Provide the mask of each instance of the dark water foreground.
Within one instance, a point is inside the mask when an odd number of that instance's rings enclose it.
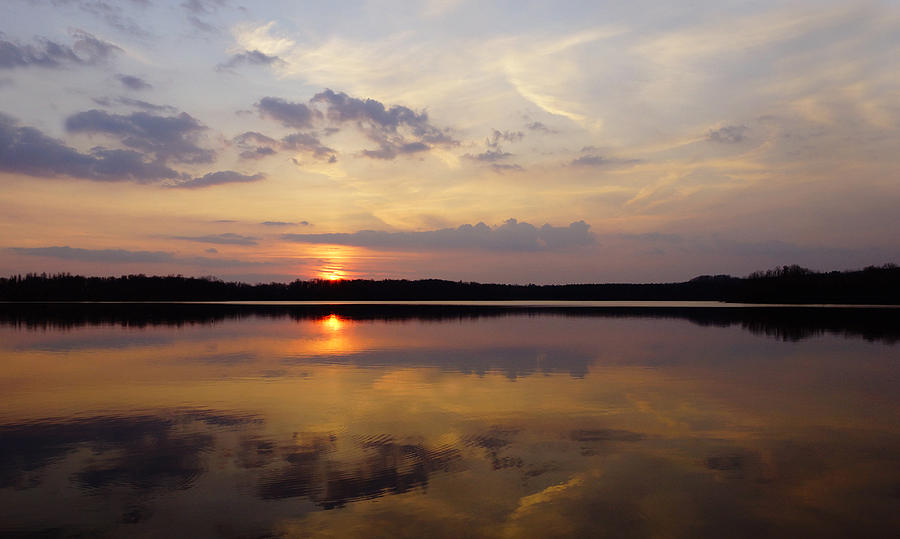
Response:
[[[466,306],[65,304],[5,305],[0,313],[0,536],[86,537],[897,537],[900,531],[900,312],[896,309]]]

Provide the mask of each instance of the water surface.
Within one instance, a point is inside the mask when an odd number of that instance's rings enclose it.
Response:
[[[741,308],[679,306],[343,305],[49,304],[0,306],[0,535],[172,537],[400,537],[798,537],[897,536],[900,529],[900,318],[896,309]]]

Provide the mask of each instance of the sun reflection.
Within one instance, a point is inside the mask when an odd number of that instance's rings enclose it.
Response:
[[[335,314],[332,314],[327,317],[321,319],[320,323],[325,327],[333,331],[338,331],[344,328],[346,321],[341,318]]]

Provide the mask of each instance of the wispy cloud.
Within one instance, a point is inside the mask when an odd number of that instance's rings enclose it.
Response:
[[[59,68],[74,65],[96,65],[110,59],[113,55],[122,51],[120,47],[97,38],[91,34],[80,30],[73,30],[72,34],[74,39],[71,47],[47,39],[39,38],[35,44],[22,44],[0,39],[0,69],[24,68],[28,67]]]
[[[174,188],[191,189],[205,188],[213,186],[240,183],[248,183],[257,182],[263,180],[266,176],[260,173],[249,175],[242,174],[238,172],[228,170],[208,173],[202,176],[178,182],[170,186]]]
[[[45,247],[9,247],[9,251],[22,255],[46,257],[66,260],[101,263],[119,263],[170,264],[175,263],[193,266],[225,268],[237,266],[264,266],[266,262],[204,257],[189,257],[179,256],[175,253],[162,251],[150,251],[119,249],[90,249],[65,246],[49,246]]]
[[[141,78],[133,75],[117,74],[116,78],[126,89],[138,91],[151,89],[152,85]]]
[[[246,236],[233,233],[222,233],[222,234],[195,236],[170,236],[171,239],[204,243],[227,245],[242,245],[246,246],[258,244],[258,238],[250,236]]]

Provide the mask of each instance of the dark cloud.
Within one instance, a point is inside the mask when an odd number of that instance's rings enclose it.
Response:
[[[573,222],[567,227],[556,227],[546,224],[539,228],[527,223],[510,219],[499,226],[491,227],[481,222],[475,225],[466,224],[459,227],[427,231],[393,232],[366,230],[350,233],[304,234],[285,234],[281,237],[286,240],[301,243],[332,244],[387,248],[435,250],[448,249],[481,249],[515,251],[527,251],[548,250],[587,245],[593,242],[594,238],[589,231],[589,225],[583,221]]]
[[[116,53],[122,52],[121,48],[115,45],[97,38],[91,34],[80,30],[74,30],[72,33],[74,40],[72,49],[77,56],[82,59],[82,63],[95,64],[103,62],[109,59]]]
[[[322,116],[319,112],[302,103],[296,103],[273,97],[263,97],[256,105],[261,115],[278,121],[283,125],[287,127],[302,128],[311,127],[312,123],[317,117]]]
[[[526,124],[526,128],[532,131],[543,132],[543,133],[552,134],[558,133],[558,131],[552,129],[540,122],[537,121]]]
[[[282,148],[293,151],[303,151],[311,153],[316,159],[325,160],[332,163],[336,161],[335,150],[322,144],[316,136],[307,133],[297,132],[283,138],[281,142]]]
[[[519,142],[525,135],[520,131],[502,131],[494,129],[491,135],[486,140],[486,146],[489,148],[499,149],[501,142]]]
[[[501,142],[516,142],[521,140],[526,135],[519,131],[502,131],[494,129],[491,135],[485,139],[486,151],[476,154],[466,154],[462,157],[472,160],[488,163],[494,163],[513,156],[513,154],[503,150]],[[510,166],[515,168],[515,165]]]
[[[180,5],[188,11],[195,14],[213,14],[219,7],[223,7],[227,5],[227,0],[186,0]]]
[[[597,155],[587,155],[574,159],[570,164],[573,166],[589,166],[594,167],[605,166],[609,164],[609,162],[607,159]]]
[[[239,155],[241,159],[259,159],[273,155],[277,153],[273,148],[269,147],[257,147],[252,149],[242,151]]]
[[[203,243],[207,243],[229,245],[258,245],[258,238],[231,233],[222,233],[224,234],[199,236],[171,236],[171,239],[190,241]]]
[[[112,107],[117,105],[121,105],[135,108],[151,112],[167,113],[172,114],[179,112],[177,108],[167,105],[158,105],[145,101],[124,96],[120,96],[115,98],[105,97],[92,98],[93,101],[99,105],[106,107]]]
[[[383,143],[378,150],[364,150],[360,153],[367,157],[375,159],[381,159],[388,160],[393,159],[399,155],[419,153],[431,149],[428,145],[422,142],[411,142],[409,143]]]
[[[119,138],[123,144],[129,147],[155,154],[157,159],[163,162],[170,160],[186,163],[208,163],[213,161],[216,152],[197,146],[196,139],[207,128],[185,112],[175,116],[161,116],[139,111],[128,115],[118,115],[95,109],[75,114],[66,119],[65,126],[69,132],[79,133],[105,134]]]
[[[433,145],[457,145],[458,143],[448,132],[431,124],[426,112],[417,112],[407,107],[396,105],[389,107],[374,99],[361,99],[327,89],[315,95],[308,103],[293,102],[274,97],[264,97],[255,105],[261,115],[276,120],[286,127],[307,128],[324,123],[322,134],[331,134],[339,130],[343,124],[352,124],[369,139],[377,143],[377,148],[363,150],[360,155],[375,159],[393,159],[399,156],[429,151]],[[323,145],[316,136],[308,133],[298,133],[287,137],[281,142],[286,148],[310,151],[317,159],[326,159],[330,162],[336,161],[334,150]]]
[[[217,254],[219,251],[217,249],[213,248],[207,248],[209,249],[205,249],[205,252],[212,254]]]
[[[495,162],[512,156],[513,154],[498,149],[496,150],[488,150],[482,153],[473,155],[474,154],[465,154],[464,157],[473,160],[484,162]]]
[[[19,126],[13,118],[0,113],[0,170],[27,175],[48,177],[65,176],[102,181],[126,181],[151,182],[166,179],[181,178],[180,174],[158,161],[146,161],[143,154],[129,150],[114,150],[97,147],[88,154],[83,154],[55,139],[48,137],[35,128]]]
[[[56,68],[64,67],[68,65],[95,65],[103,62],[122,50],[115,45],[98,39],[89,33],[75,29],[72,33],[74,40],[71,47],[41,38],[36,39],[37,44],[18,44],[0,39],[0,69],[9,69],[21,67],[33,67]]]
[[[719,143],[734,144],[741,142],[745,139],[745,134],[748,130],[748,127],[741,125],[728,125],[715,130],[710,130],[707,136],[708,140]]]
[[[246,132],[235,137],[232,141],[243,150],[240,154],[241,158],[248,159],[258,159],[277,153],[276,149],[307,152],[313,155],[316,159],[325,160],[329,162],[336,162],[335,150],[322,144],[316,136],[308,133],[299,132],[288,135],[279,141],[257,132]]]
[[[152,88],[152,85],[140,78],[132,75],[117,74],[116,77],[119,82],[126,88],[132,90],[144,90]]]
[[[277,153],[275,148],[279,146],[279,142],[274,139],[257,132],[252,132],[248,131],[233,138],[232,142],[242,150],[239,155],[243,159],[259,159],[273,155]]]
[[[351,502],[407,493],[414,489],[427,487],[430,476],[437,472],[446,471],[461,458],[459,449],[446,446],[431,448],[418,443],[407,444],[396,442],[391,435],[378,435],[359,438],[354,453],[361,456],[348,462],[333,458],[337,436],[296,439],[287,444],[279,444],[273,440],[249,440],[239,455],[240,461],[244,467],[265,468],[260,484],[259,496],[266,500],[305,497],[326,510],[342,507]],[[274,469],[268,465],[276,454],[283,459],[282,464]]]
[[[207,33],[217,33],[218,29],[214,26],[201,18],[210,16],[216,13],[219,8],[227,5],[227,0],[186,0],[181,5],[188,14],[187,19],[196,30]]]
[[[307,221],[294,222],[274,221],[265,221],[259,224],[263,225],[275,227],[292,226],[298,226],[296,225],[305,226],[310,226],[310,223]]]
[[[68,455],[74,455],[81,446],[88,445],[99,462],[94,462],[71,477],[80,488],[95,488],[114,481],[144,488],[159,486],[166,483],[165,479],[178,478],[177,483],[187,485],[203,472],[198,459],[203,450],[210,447],[211,437],[187,434],[183,438],[172,419],[147,415],[126,417],[94,417],[70,420],[45,419],[40,421],[0,425],[0,429],[4,442],[0,449],[0,487],[25,486],[27,475],[41,470]],[[117,465],[101,474],[96,466],[109,465],[116,459]]]
[[[139,262],[143,263],[164,262],[169,262],[175,259],[173,253],[158,251],[133,251],[121,249],[90,249],[74,248],[67,246],[52,246],[31,248],[15,247],[9,249],[19,254],[50,257],[59,259],[98,262]]]
[[[109,26],[128,34],[142,36],[146,36],[149,34],[142,28],[131,18],[123,14],[121,6],[102,0],[52,0],[53,5],[74,5],[80,9],[90,14],[95,18],[104,20]],[[150,4],[147,0],[132,0],[131,3],[141,6],[146,6]]]
[[[520,171],[524,169],[521,166],[516,164],[503,164],[495,163],[490,166],[496,172],[501,173],[515,171]]]
[[[415,134],[427,142],[443,142],[448,140],[444,133],[430,124],[426,112],[418,113],[406,107],[397,105],[387,108],[380,102],[372,99],[360,99],[351,97],[344,93],[336,93],[329,88],[313,97],[310,103],[324,103],[327,107],[327,117],[337,123],[354,121],[364,125],[372,126],[381,131],[390,132],[396,132],[401,126],[409,126]]]
[[[197,266],[229,268],[241,266],[261,266],[267,264],[262,262],[202,257],[177,257],[175,253],[159,251],[135,251],[123,249],[88,249],[65,246],[49,246],[45,247],[14,247],[8,248],[9,251],[24,255],[49,257],[58,259],[89,262],[118,263],[174,263]]]
[[[178,188],[185,188],[189,189],[200,188],[233,183],[244,183],[260,181],[266,178],[264,174],[245,175],[234,171],[220,171],[218,172],[208,173],[202,176],[176,183],[171,187]]]
[[[272,146],[277,145],[277,141],[274,139],[258,132],[248,131],[234,137],[233,142],[239,145],[244,145],[248,146],[252,144],[259,145],[267,145]]]
[[[326,108],[326,117],[335,124],[352,122],[370,139],[379,144],[378,150],[364,150],[361,155],[379,159],[392,159],[399,155],[416,153],[429,150],[431,145],[455,145],[459,143],[446,132],[431,124],[425,111],[418,113],[407,107],[398,105],[386,107],[381,102],[371,99],[359,99],[327,89],[312,97],[310,104],[323,104]]]
[[[216,70],[226,70],[245,65],[262,65],[285,64],[284,60],[276,56],[267,55],[258,50],[246,51],[232,55],[228,61],[218,64]]]
[[[191,24],[194,28],[202,32],[209,33],[217,33],[218,29],[214,26],[205,22],[195,15],[190,15],[186,18]]]
[[[630,166],[640,163],[640,160],[632,159],[623,159],[607,158],[591,153],[572,160],[569,164],[571,166],[582,167],[605,168],[610,168]]]

